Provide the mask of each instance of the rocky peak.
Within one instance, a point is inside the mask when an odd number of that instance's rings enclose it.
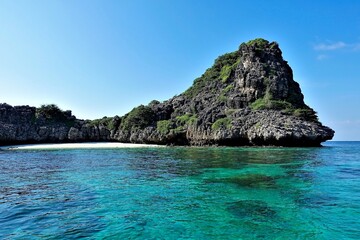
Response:
[[[259,108],[273,109],[275,104],[277,108],[308,108],[303,101],[303,96],[298,83],[293,80],[293,75],[292,70],[286,61],[283,59],[281,50],[276,42],[269,42],[263,39],[257,39],[241,44],[238,50],[234,52],[225,54],[216,59],[213,66],[207,70],[203,75],[194,81],[194,84],[183,94],[193,101],[200,103],[205,101],[206,103],[210,102],[221,108],[239,109],[249,107],[254,104]],[[196,110],[202,110],[203,108],[198,109],[199,105],[198,103]]]
[[[269,42],[263,39],[256,39],[245,43],[241,44],[239,50],[239,64],[236,69],[235,74],[235,80],[240,93],[241,98],[246,103],[251,103],[259,99],[280,101],[279,100],[287,102],[297,107],[305,107],[302,94],[299,85],[293,79],[292,70],[286,61],[283,59],[281,50],[276,42]]]

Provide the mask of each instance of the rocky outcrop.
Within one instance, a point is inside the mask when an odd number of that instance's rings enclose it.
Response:
[[[263,39],[256,39],[246,43],[241,44],[237,51],[223,55],[216,59],[214,65],[210,68],[200,77],[195,80],[193,85],[185,92],[164,102],[153,101],[146,106],[141,105],[122,117],[103,118],[92,121],[76,119],[69,111],[62,111],[54,105],[48,105],[37,108],[26,106],[13,107],[6,104],[0,104],[0,144],[39,142],[65,142],[110,141],[180,145],[229,145],[233,146],[250,145],[311,146],[319,146],[321,142],[332,139],[334,131],[319,122],[315,111],[304,103],[303,98],[299,84],[293,80],[293,75],[290,66],[283,60],[281,50],[276,42],[270,43]]]
[[[79,120],[72,116],[70,111],[62,111],[54,105],[47,105],[40,108],[25,106],[17,106],[13,107],[7,104],[0,104],[0,144],[2,145],[28,143],[67,142],[100,141],[110,141],[110,132],[104,125],[96,125],[88,121]]]

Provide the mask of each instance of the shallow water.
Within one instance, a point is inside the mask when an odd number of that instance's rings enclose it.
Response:
[[[74,239],[84,237],[92,239],[360,239],[360,142],[329,142],[322,148],[162,148],[55,150],[28,150],[0,151],[0,239]]]

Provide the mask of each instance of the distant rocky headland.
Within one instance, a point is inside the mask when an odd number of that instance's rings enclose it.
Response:
[[[304,103],[304,98],[298,83],[293,80],[292,69],[282,57],[282,52],[276,42],[269,42],[263,39],[256,39],[246,43],[242,43],[237,51],[225,54],[216,59],[213,66],[207,69],[203,75],[195,80],[192,86],[183,93],[163,102],[154,100],[147,105],[140,105],[121,117],[117,116],[93,120],[81,120],[72,115],[71,111],[63,111],[55,105],[44,105],[38,108],[27,106],[11,106],[7,104],[0,104],[0,145],[35,143],[79,142],[112,141],[130,143],[163,144],[170,145],[186,145],[263,146],[269,145],[280,146],[320,146],[321,142],[332,139],[334,131],[320,123],[315,111]]]

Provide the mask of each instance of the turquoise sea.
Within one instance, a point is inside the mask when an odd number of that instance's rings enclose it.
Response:
[[[99,239],[360,239],[360,142],[326,142],[322,148],[202,148],[180,147],[153,148],[58,150],[0,150],[0,239],[74,239],[78,238]]]

